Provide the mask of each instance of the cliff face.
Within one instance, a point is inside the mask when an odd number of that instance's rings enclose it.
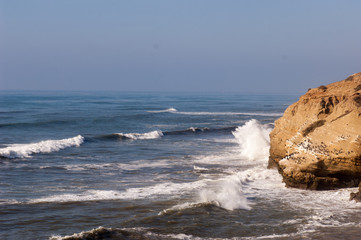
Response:
[[[361,73],[357,73],[341,81],[309,90],[306,94],[300,97],[299,101],[289,106],[282,117],[275,122],[275,128],[270,134],[271,141],[269,166],[277,166],[287,186],[318,190],[357,186],[361,179]]]

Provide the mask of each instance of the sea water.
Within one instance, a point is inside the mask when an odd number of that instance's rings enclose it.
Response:
[[[349,194],[357,189],[345,189],[317,192],[286,188],[277,170],[267,168],[269,149],[269,135],[275,120],[281,116],[288,105],[297,100],[297,96],[281,95],[152,93],[74,92],[0,92],[0,239],[65,239],[70,236],[79,238],[106,230],[111,233],[122,231],[139,236],[143,239],[340,239],[360,239],[361,205],[349,199]]]

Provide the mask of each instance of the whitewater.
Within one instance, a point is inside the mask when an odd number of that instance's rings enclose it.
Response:
[[[45,93],[4,93],[0,99],[0,218],[0,239],[80,239],[97,236],[113,236],[116,240],[128,235],[132,239],[337,239],[359,239],[361,204],[348,200],[353,188],[318,192],[286,188],[277,170],[267,168],[269,149],[269,134],[273,127],[273,123],[283,112],[287,106],[296,100],[298,96],[223,94],[210,94],[88,93]]]
[[[57,140],[49,140],[41,141],[36,143],[22,144],[11,144],[7,147],[3,148],[0,148],[0,156],[6,158],[25,158],[29,157],[33,154],[40,153],[49,153],[63,149],[69,147],[79,147],[83,143],[84,139],[82,136],[78,135],[78,136],[72,138]]]

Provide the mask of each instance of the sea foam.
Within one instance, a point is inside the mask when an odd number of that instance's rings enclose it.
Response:
[[[178,196],[178,194],[186,193],[190,191],[204,187],[210,180],[204,179],[198,181],[186,183],[180,183],[166,182],[158,184],[152,186],[136,188],[129,188],[124,191],[110,190],[88,190],[83,192],[62,194],[58,194],[30,200],[26,202],[30,204],[38,203],[51,202],[51,203],[58,202],[73,202],[96,201],[106,200],[135,199],[141,199],[158,198],[162,196]]]
[[[219,180],[213,183],[211,187],[202,190],[199,194],[200,202],[209,202],[225,209],[230,210],[241,209],[250,210],[251,206],[244,195],[242,191],[242,183],[240,178],[235,175],[230,176]]]
[[[143,140],[150,139],[155,139],[159,138],[163,136],[163,132],[159,130],[155,130],[157,131],[153,131],[145,133],[116,133],[121,137],[122,137],[135,140],[139,139]]]
[[[171,212],[176,211],[180,211],[185,209],[198,207],[206,204],[210,204],[231,211],[237,209],[251,210],[251,205],[245,196],[242,191],[242,183],[241,179],[236,175],[232,175],[221,179],[209,181],[205,186],[198,190],[198,195],[194,202],[187,202],[179,204],[167,209],[161,211],[158,215],[162,215]]]
[[[54,235],[49,238],[49,240],[71,240],[78,239],[76,240],[95,239],[147,239],[152,240],[150,239],[167,240],[204,240],[205,238],[197,237],[180,233],[178,234],[161,234],[152,232],[145,228],[140,227],[119,229],[115,228],[109,228],[99,227],[93,229],[89,231],[83,231],[79,233],[75,233],[71,235],[66,236]],[[207,238],[209,240],[216,240],[213,238]]]
[[[271,129],[261,124],[256,120],[250,120],[243,125],[232,132],[238,145],[239,144],[236,151],[227,150],[228,154],[222,154],[219,156],[212,156],[208,157],[202,156],[202,164],[217,163],[223,165],[227,165],[231,164],[242,165],[241,162],[245,160],[247,165],[252,164],[253,166],[250,170],[234,172],[230,172],[230,175],[212,181],[198,191],[198,196],[195,202],[181,204],[165,210],[160,213],[162,214],[169,211],[178,210],[195,207],[200,204],[209,203],[228,210],[242,209],[250,211],[252,203],[249,202],[246,197],[243,190],[243,185],[253,181],[267,179],[270,171],[263,164],[267,162],[269,151],[269,134]],[[240,154],[243,159],[238,158]],[[197,166],[193,168],[197,171]],[[227,162],[223,161],[227,158]]]
[[[261,124],[257,120],[253,119],[244,124],[243,126],[239,127],[234,131],[232,132],[240,146],[240,155],[248,160],[263,160],[268,158],[269,154],[270,143],[269,134],[271,129]]]
[[[12,144],[5,148],[0,148],[0,156],[6,158],[29,158],[32,154],[41,153],[48,153],[58,151],[65,148],[72,147],[79,147],[84,141],[84,137],[79,135],[75,137],[59,140],[49,140],[41,141],[36,143],[24,144]]]
[[[250,180],[250,177],[243,176],[243,171],[234,173],[224,178],[217,180],[210,185],[199,192],[199,202],[210,202],[218,206],[228,210],[240,209],[251,210],[251,205],[246,198],[242,189],[242,185]],[[271,129],[261,124],[256,120],[253,119],[247,122],[242,126],[237,128],[236,130],[232,132],[239,146],[239,154],[246,160],[256,164],[255,167],[259,169],[259,163],[265,163],[269,153],[269,134]],[[265,176],[257,176],[256,178],[260,177],[262,178]]]

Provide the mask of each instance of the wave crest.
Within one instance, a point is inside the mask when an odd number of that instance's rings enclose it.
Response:
[[[49,140],[41,141],[36,143],[24,144],[12,144],[5,148],[0,148],[0,156],[4,158],[29,158],[32,154],[41,153],[48,153],[58,151],[65,148],[72,147],[79,147],[84,141],[84,137],[79,135],[75,137],[59,140]]]
[[[163,132],[159,130],[155,130],[157,131],[153,131],[145,133],[117,133],[117,135],[123,138],[126,138],[135,140],[139,139],[143,140],[150,139],[155,139],[159,138],[163,136]]]
[[[177,109],[173,108],[167,108],[169,109],[161,110],[152,111],[148,111],[146,112],[153,113],[160,113],[173,112],[177,112]]]

